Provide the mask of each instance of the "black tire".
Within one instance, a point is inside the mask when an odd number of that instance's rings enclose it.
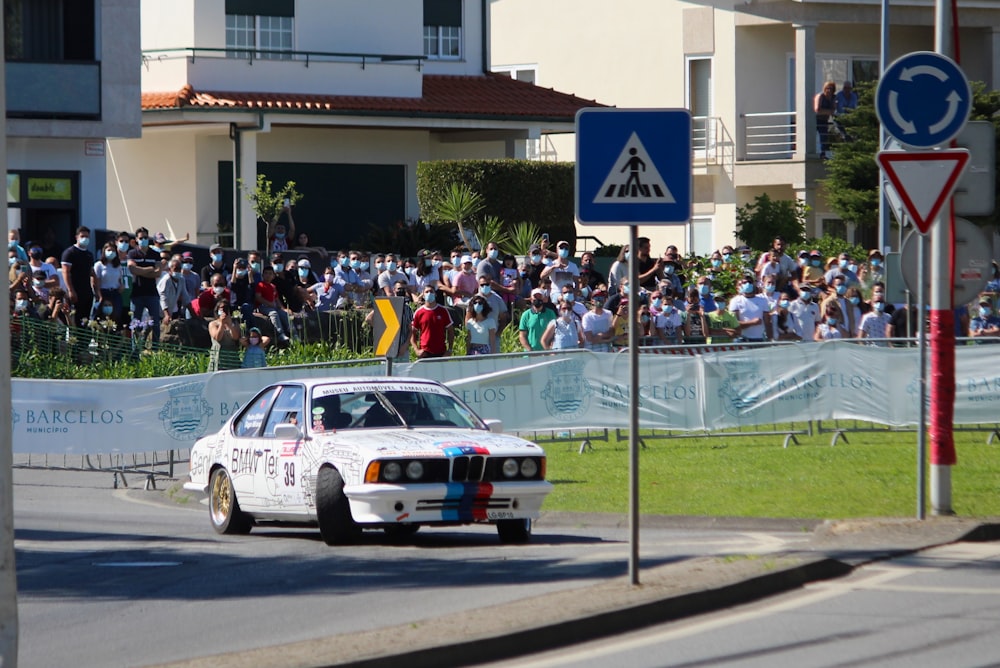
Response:
[[[316,486],[316,495],[317,517],[321,535],[325,543],[329,545],[340,545],[352,543],[360,536],[360,529],[351,516],[349,502],[343,490],[344,482],[339,472],[329,466],[324,466],[318,471]]]
[[[226,470],[218,467],[211,475],[209,490],[209,510],[210,520],[214,530],[220,534],[247,534],[252,530],[253,520],[241,510],[232,482]]]
[[[532,522],[530,519],[520,519],[516,520],[497,520],[496,525],[500,541],[506,544],[523,544],[529,542],[531,536]]]
[[[419,530],[420,524],[404,523],[385,526],[384,529],[385,535],[389,538],[395,540],[401,540],[415,535]]]

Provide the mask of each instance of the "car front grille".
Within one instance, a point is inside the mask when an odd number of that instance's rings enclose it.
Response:
[[[486,456],[460,456],[453,459],[451,478],[451,482],[477,482],[482,480],[485,467]]]

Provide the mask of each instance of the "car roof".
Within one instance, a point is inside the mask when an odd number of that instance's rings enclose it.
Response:
[[[418,385],[423,385],[433,387],[442,387],[441,383],[430,379],[403,377],[371,376],[352,376],[344,377],[331,377],[293,378],[276,381],[270,385],[278,385],[296,383],[311,387],[319,385],[384,385],[391,388],[393,386],[404,387]]]

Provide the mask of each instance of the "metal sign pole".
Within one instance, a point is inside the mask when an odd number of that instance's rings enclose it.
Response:
[[[919,385],[918,440],[917,457],[917,519],[925,519],[926,509],[926,498],[927,414],[927,339],[924,332],[924,315],[926,311],[926,293],[924,275],[924,270],[926,266],[926,249],[928,241],[925,235],[920,235],[918,250],[918,266],[920,270],[917,290],[918,294],[917,301],[916,333],[918,344],[920,384]],[[908,303],[905,308],[910,308]]]
[[[630,225],[629,248],[630,258],[628,264],[629,279],[628,324],[629,365],[630,372],[629,409],[629,534],[630,538],[629,577],[632,585],[639,585],[639,392],[639,368],[638,359],[639,335],[637,324],[639,293],[638,226]]]

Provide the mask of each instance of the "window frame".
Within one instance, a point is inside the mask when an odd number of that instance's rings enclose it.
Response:
[[[235,14],[227,14],[225,27],[226,39],[226,57],[238,59],[293,60],[295,29],[294,16]],[[240,44],[237,39],[231,43],[230,39],[231,35],[237,37],[248,34],[252,37],[252,44]],[[286,34],[288,38],[287,48],[283,44],[273,45],[276,36],[280,43]],[[238,24],[249,21],[253,25],[247,26]],[[235,25],[230,25],[231,19]]]

